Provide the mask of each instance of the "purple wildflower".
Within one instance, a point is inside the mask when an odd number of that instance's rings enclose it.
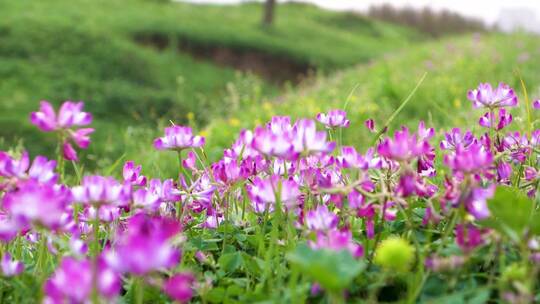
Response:
[[[29,158],[27,152],[23,152],[19,160],[13,159],[10,155],[0,150],[0,176],[8,178],[12,178],[19,180],[32,179],[40,183],[47,184],[55,184],[59,176],[54,171],[56,165],[56,161],[50,160],[43,156],[37,156],[29,168]]]
[[[24,270],[24,265],[22,262],[15,260],[14,261],[9,253],[5,253],[0,262],[0,266],[2,270],[3,275],[8,277],[15,276],[23,272]]]
[[[124,164],[123,171],[123,175],[124,181],[130,182],[132,185],[139,186],[145,186],[146,184],[146,177],[140,174],[142,169],[142,165],[135,166],[134,162],[132,161],[128,161]]]
[[[320,205],[314,210],[308,211],[305,217],[305,223],[308,229],[320,231],[321,230],[327,230],[336,228],[339,221],[339,219],[336,214],[328,210],[328,207],[325,205]]]
[[[39,112],[32,112],[30,116],[31,123],[35,125],[45,132],[59,132],[63,134],[64,141],[62,144],[63,155],[66,160],[77,161],[78,157],[76,152],[69,140],[73,141],[77,146],[83,149],[89,148],[90,140],[89,135],[95,131],[91,128],[83,128],[76,130],[70,129],[74,127],[89,125],[92,121],[92,114],[83,111],[84,103],[80,102],[75,103],[70,101],[64,102],[60,108],[57,116],[54,109],[50,103],[46,101],[41,101]]]
[[[499,115],[492,114],[492,112],[488,112],[483,115],[479,120],[479,125],[486,128],[491,128],[496,130],[500,130],[506,127],[512,122],[513,118],[511,114],[507,112],[505,108],[500,108],[498,114]]]
[[[154,147],[158,150],[164,150],[168,149],[175,150],[182,150],[187,148],[191,148],[202,147],[205,143],[205,138],[201,136],[193,136],[191,127],[179,126],[172,126],[165,128],[165,136],[155,139],[154,143]]]
[[[326,126],[327,128],[332,129],[339,127],[347,128],[349,126],[350,122],[346,117],[346,112],[342,110],[336,109],[337,110],[332,110],[327,113],[329,114],[323,113],[319,113],[316,118],[320,122]]]
[[[479,188],[474,188],[465,200],[465,206],[467,211],[477,219],[480,220],[484,219],[490,216],[490,212],[487,205],[487,199],[492,198],[494,194],[495,190],[495,185],[490,186],[486,188],[477,187]]]
[[[144,208],[153,212],[157,211],[161,202],[160,197],[155,193],[149,190],[145,189],[139,189],[133,192],[133,205],[136,207]]]
[[[95,175],[97,176],[84,176],[81,186],[76,186],[72,188],[74,199],[77,202],[89,205],[101,205],[124,206],[129,202],[131,195],[131,185],[128,183],[120,183],[111,177],[105,177]]]
[[[66,188],[40,184],[33,180],[29,180],[18,184],[18,189],[5,194],[2,200],[2,204],[5,209],[20,226],[24,227],[28,224],[34,224],[51,228],[58,228],[62,222],[63,216],[67,206],[70,202],[71,196],[69,192]]]
[[[193,151],[189,151],[186,158],[183,160],[182,161],[182,166],[187,169],[194,171],[197,169],[196,164],[196,155]]]
[[[457,128],[453,128],[451,133],[445,133],[445,139],[441,141],[440,146],[441,150],[455,150],[458,146],[466,149],[473,143],[476,141],[471,131],[467,131],[463,134],[461,133],[461,129]]]
[[[60,129],[67,129],[76,126],[82,126],[90,124],[92,121],[92,115],[82,111],[84,104],[83,102],[78,102],[76,103],[69,101],[64,102],[61,107],[57,116],[51,104],[46,101],[41,101],[40,106],[40,111],[31,113],[31,122],[43,131],[48,132]]]
[[[143,275],[149,272],[157,270],[171,268],[178,264],[180,257],[180,251],[174,247],[171,241],[181,230],[181,226],[176,220],[163,217],[152,217],[141,213],[133,216],[128,220],[126,229],[119,233],[115,244],[111,251],[106,254],[106,259],[113,268],[121,272],[129,272],[139,275]]]
[[[45,296],[44,303],[86,303],[90,298],[93,285],[93,277],[94,273],[91,261],[86,259],[78,260],[71,257],[65,257],[60,264],[53,275],[49,278],[45,284]],[[99,259],[97,270],[98,293],[102,296],[111,299],[118,295],[121,285],[119,276],[106,265],[101,258]]]
[[[461,224],[457,225],[455,229],[456,235],[456,242],[459,247],[465,252],[469,252],[473,250],[481,245],[485,243],[484,236],[487,231],[483,229],[478,228],[472,224]]]
[[[444,159],[444,163],[449,167],[455,171],[463,173],[480,173],[484,171],[489,168],[492,164],[493,160],[493,156],[491,152],[487,150],[484,146],[478,143],[473,143],[466,149],[458,146],[454,154],[445,155]]]
[[[176,301],[183,303],[189,302],[193,295],[193,285],[195,281],[195,278],[193,274],[189,272],[185,272],[181,273],[178,273],[174,275],[166,281],[163,287],[164,292],[170,297]]]
[[[252,202],[254,210],[258,213],[262,213],[267,210],[270,211],[274,210],[274,205],[278,199],[284,206],[290,209],[294,208],[298,203],[298,197],[300,196],[299,185],[292,179],[283,180],[278,175],[274,175],[265,179],[258,177],[255,178],[252,185],[248,185],[246,186],[248,194]]]
[[[149,183],[149,190],[160,198],[160,200],[167,202],[176,202],[180,200],[181,196],[179,190],[175,187],[173,179],[169,179],[162,181],[158,179],[152,179]]]
[[[395,132],[394,138],[386,138],[378,147],[379,154],[389,159],[400,161],[408,161],[429,151],[429,144],[422,140],[419,141],[416,134],[411,134],[406,127],[402,127],[402,129]]]
[[[297,122],[294,126],[293,131],[293,144],[295,152],[300,153],[307,155],[320,152],[325,153],[329,153],[335,148],[336,142],[326,142],[327,133],[323,131],[317,131],[315,123],[313,120],[303,119]]]
[[[321,231],[317,233],[316,241],[310,241],[309,244],[311,248],[316,249],[327,249],[333,251],[339,251],[346,250],[350,252],[354,257],[362,257],[364,253],[363,247],[360,245],[354,242],[351,231],[347,229],[342,229],[340,230],[334,229],[323,232]]]
[[[501,107],[513,107],[517,105],[518,101],[516,94],[515,95],[514,90],[504,83],[500,83],[496,89],[492,88],[491,84],[487,83],[480,83],[477,89],[471,90],[467,93],[467,98],[472,101],[475,108],[485,107],[491,109]]]
[[[373,119],[367,119],[364,123],[364,124],[369,131],[373,133],[376,132],[375,127],[375,123]]]

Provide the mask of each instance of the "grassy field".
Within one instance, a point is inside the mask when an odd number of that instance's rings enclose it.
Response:
[[[405,124],[414,124],[419,120],[424,120],[431,125],[438,127],[461,125],[466,121],[474,120],[482,113],[470,111],[470,103],[466,98],[467,89],[475,88],[479,82],[507,82],[521,95],[520,75],[528,86],[529,95],[539,97],[540,77],[537,72],[540,65],[538,57],[540,42],[536,37],[521,34],[509,35],[467,36],[423,44],[410,49],[406,52],[385,57],[372,64],[359,66],[343,71],[332,77],[322,77],[312,86],[298,89],[275,100],[262,105],[264,112],[257,106],[239,111],[231,119],[212,122],[205,132],[209,135],[211,143],[219,146],[228,144],[240,128],[251,128],[266,121],[273,115],[290,115],[294,117],[314,117],[317,113],[335,108],[346,108],[352,124],[360,124],[368,118],[374,118],[378,126],[382,126],[414,88],[426,72],[425,79],[404,109],[396,118],[390,128]],[[344,141],[358,145],[369,144],[372,137],[366,130],[356,128],[343,131]]]
[[[204,125],[215,117],[225,117],[270,96],[276,96],[279,88],[254,76],[240,74],[231,68],[196,59],[178,50],[170,42],[168,48],[158,49],[137,43],[135,38],[141,35],[154,35],[172,41],[182,40],[203,47],[217,46],[239,50],[252,50],[283,57],[294,62],[307,64],[322,70],[331,70],[375,58],[385,53],[407,45],[421,37],[414,32],[349,14],[329,12],[310,6],[291,4],[278,6],[276,23],[272,29],[263,29],[259,24],[262,6],[258,4],[246,4],[238,6],[208,6],[145,0],[11,1],[3,4],[0,15],[0,112],[9,114],[0,115],[0,135],[9,143],[23,136],[28,139],[23,144],[34,154],[50,151],[54,145],[27,122],[28,113],[37,109],[39,100],[48,100],[57,105],[64,100],[85,100],[88,110],[95,115],[95,148],[117,157],[124,149],[115,144],[117,135],[124,132],[128,126],[157,129],[156,122],[164,117],[178,123],[190,123]]]
[[[537,207],[540,180],[536,131],[539,114],[525,110],[523,82],[532,100],[540,98],[540,39],[523,33],[471,35],[427,42],[414,32],[348,14],[329,12],[298,4],[279,5],[275,27],[263,30],[259,24],[261,5],[200,6],[153,0],[56,0],[42,1],[18,0],[1,5],[0,16],[0,151],[10,150],[15,158],[0,152],[0,298],[12,303],[55,302],[93,302],[152,303],[188,302],[203,303],[283,302],[288,303],[339,303],[365,301],[372,303],[487,303],[503,301],[531,303],[540,299],[537,280],[540,269],[540,214]],[[516,108],[512,92],[506,102],[515,119],[511,126],[501,131],[500,126],[488,128],[494,143],[465,143],[447,151],[428,135],[377,138],[363,127],[364,120],[374,118],[378,129],[388,127],[390,134],[403,124],[415,129],[421,119],[440,136],[451,127],[478,128],[478,116],[501,105],[500,96],[488,97],[486,108],[472,110],[466,90],[477,87],[480,82],[505,82],[514,88],[521,101]],[[262,53],[323,71],[297,86],[281,85],[185,54],[177,45],[187,43],[196,49],[215,48]],[[65,161],[55,143],[67,135],[81,146],[87,143],[83,133],[66,133],[63,118],[55,132],[45,133],[29,123],[29,115],[43,98],[58,106],[63,100],[85,100],[86,110],[94,115],[92,142],[79,163]],[[273,115],[314,118],[317,113],[335,109],[347,110],[350,128],[316,133],[307,125],[280,135],[260,129],[252,146],[222,157],[240,131],[266,123]],[[189,125],[207,141],[201,150],[198,140],[160,140],[166,151],[157,151],[151,143],[171,124]],[[355,146],[360,153],[376,145],[380,166],[340,152],[343,146]],[[529,134],[530,143],[513,143],[500,134],[515,130]],[[137,169],[121,168],[128,159],[143,167],[141,174],[152,180],[145,186]],[[29,170],[19,153],[27,148],[34,162]],[[43,130],[55,129],[36,114],[32,120]],[[35,156],[42,153],[49,159],[58,159],[57,176],[50,161]],[[333,151],[325,136],[338,142]],[[123,183],[104,176],[123,177]]]

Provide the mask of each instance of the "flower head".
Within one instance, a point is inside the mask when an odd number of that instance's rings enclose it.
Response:
[[[43,100],[40,104],[40,110],[36,112],[32,112],[30,116],[30,121],[40,129],[45,132],[59,132],[65,140],[62,144],[63,150],[63,155],[66,160],[78,161],[77,153],[70,142],[70,140],[82,149],[88,148],[90,141],[89,135],[95,131],[91,128],[83,128],[76,130],[72,130],[73,127],[89,125],[92,121],[92,114],[83,111],[84,103],[80,102],[75,103],[70,101],[64,102],[60,108],[57,116],[54,109],[50,103]]]
[[[347,229],[332,229],[325,232],[321,231],[317,232],[317,237],[315,241],[310,241],[309,244],[311,248],[316,249],[325,249],[335,251],[339,251],[346,250],[350,252],[354,257],[360,257],[364,255],[364,251],[362,246],[354,242],[351,231]]]
[[[411,134],[407,128],[405,126],[400,130],[396,131],[393,138],[386,138],[378,147],[379,154],[387,158],[399,161],[407,161],[417,157],[429,151],[430,149],[429,144],[423,140],[418,140],[417,134]]]
[[[129,183],[120,183],[113,178],[95,175],[96,176],[84,176],[81,186],[76,186],[72,188],[72,191],[75,201],[80,203],[94,205],[101,205],[124,206],[128,203],[131,197],[131,187]]]
[[[323,131],[317,131],[315,123],[313,120],[304,119],[296,122],[293,129],[293,141],[294,151],[298,153],[310,154],[322,152],[323,153],[330,153],[334,148],[336,144],[335,142],[326,142],[327,133]]]
[[[145,186],[146,184],[146,177],[140,174],[142,169],[142,165],[135,166],[134,162],[132,161],[128,161],[124,164],[123,171],[123,175],[124,181],[127,181],[134,185],[139,186]]]
[[[58,180],[58,175],[54,171],[56,165],[56,161],[50,160],[43,156],[37,156],[30,167],[28,152],[24,151],[18,160],[13,158],[8,154],[0,150],[0,176],[21,180],[32,179],[41,183],[48,184],[53,184]]]
[[[486,112],[479,120],[479,125],[486,128],[490,129],[500,130],[506,127],[512,122],[513,118],[511,114],[507,112],[505,108],[500,108],[497,116],[491,112]]]
[[[71,196],[68,189],[51,185],[43,185],[33,180],[29,180],[19,184],[19,187],[15,190],[5,194],[2,201],[3,207],[20,226],[25,226],[28,224],[35,224],[51,228],[58,228],[62,222],[66,206],[70,203]]]
[[[0,266],[2,270],[2,274],[5,276],[9,277],[11,276],[15,276],[23,272],[24,268],[24,264],[22,262],[15,260],[13,260],[10,254],[6,252],[2,258],[0,262]]]
[[[84,126],[90,124],[92,121],[92,114],[82,111],[84,104],[83,102],[78,102],[76,103],[69,101],[64,102],[61,107],[57,116],[51,104],[46,101],[41,101],[39,111],[31,113],[30,119],[33,124],[37,126],[43,131],[48,132],[60,129],[67,129],[76,126]]]
[[[126,229],[122,231],[118,234],[116,243],[110,252],[106,256],[107,260],[113,268],[121,272],[129,272],[139,275],[143,275],[151,271],[170,268],[175,266],[180,261],[180,251],[174,247],[171,241],[181,230],[180,224],[175,220],[163,217],[152,217],[141,213],[131,217],[128,221]]]
[[[93,280],[94,272],[91,261],[87,259],[78,260],[71,257],[65,257],[61,262],[53,275],[49,278],[45,284],[45,303],[84,303],[90,299],[93,286]],[[96,280],[99,294],[109,299],[113,298],[120,292],[121,284],[118,274],[111,269],[104,263],[103,259],[99,258],[97,268],[97,276]]]
[[[339,127],[347,128],[349,126],[350,122],[346,117],[346,112],[342,110],[336,109],[337,110],[332,110],[327,113],[329,114],[323,113],[319,113],[316,118],[320,122],[326,126],[327,128],[332,129]]]
[[[193,295],[193,288],[192,286],[195,281],[195,278],[193,274],[188,272],[184,272],[182,273],[178,273],[174,275],[166,281],[163,287],[164,292],[168,295],[173,299],[181,303],[189,302]]]
[[[445,139],[441,141],[440,146],[441,150],[455,150],[458,146],[462,148],[468,148],[471,144],[475,142],[476,140],[474,136],[471,131],[467,131],[463,134],[461,133],[461,129],[457,128],[453,128],[450,133],[445,133]]]
[[[482,144],[477,143],[473,143],[466,149],[458,146],[455,153],[444,156],[444,163],[449,167],[455,171],[463,173],[481,173],[487,169],[491,166],[493,161],[493,157],[492,153],[485,148]]]
[[[193,136],[191,127],[179,126],[173,126],[165,128],[165,136],[158,138],[154,140],[154,147],[158,150],[164,150],[168,149],[173,150],[181,150],[186,148],[197,147],[202,147],[205,143],[205,138],[201,136]]]
[[[299,185],[292,179],[283,180],[278,175],[274,175],[265,179],[258,177],[255,178],[252,185],[247,185],[247,192],[252,201],[255,212],[262,213],[267,210],[270,211],[274,210],[274,205],[278,199],[285,206],[291,208],[296,206],[299,195],[300,197]]]
[[[496,89],[492,88],[491,84],[487,83],[480,83],[477,89],[471,90],[467,93],[467,98],[472,101],[475,108],[486,107],[486,108],[513,107],[517,105],[518,101],[517,97],[513,89],[506,84],[500,83]]]
[[[308,229],[315,230],[326,230],[336,228],[339,221],[339,219],[336,214],[328,210],[328,207],[325,205],[320,205],[314,210],[309,210],[305,217],[305,222]]]
[[[485,243],[484,236],[487,231],[483,229],[478,228],[470,223],[468,224],[461,224],[457,225],[455,229],[456,237],[456,242],[459,247],[465,252],[469,252],[481,245]]]

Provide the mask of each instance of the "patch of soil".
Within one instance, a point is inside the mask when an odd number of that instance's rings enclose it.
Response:
[[[139,44],[161,50],[171,47],[172,43],[176,44],[175,48],[182,52],[187,53],[199,60],[207,60],[219,65],[233,68],[240,71],[253,73],[273,83],[282,84],[288,82],[293,84],[297,84],[315,72],[315,67],[305,63],[300,63],[289,58],[255,49],[237,48],[220,45],[216,45],[204,44],[183,38],[174,39],[170,39],[166,36],[161,34],[137,34],[134,39]]]

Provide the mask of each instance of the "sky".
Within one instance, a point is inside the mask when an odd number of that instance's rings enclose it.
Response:
[[[389,3],[399,7],[408,6],[421,8],[428,6],[434,9],[448,9],[467,16],[476,17],[483,20],[486,24],[490,25],[506,21],[511,26],[516,23],[523,27],[540,31],[540,0],[300,0],[302,1],[316,4],[329,9],[342,10],[353,10],[364,11],[372,5],[376,5],[385,3]],[[232,4],[245,1],[247,0],[187,0],[187,2]],[[281,2],[288,0],[277,0]]]

